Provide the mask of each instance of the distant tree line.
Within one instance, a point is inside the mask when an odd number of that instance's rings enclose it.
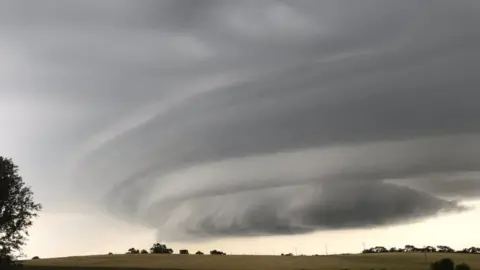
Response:
[[[474,247],[466,248],[459,250],[455,250],[450,247],[442,245],[439,245],[435,247],[431,246],[427,246],[422,248],[418,248],[412,245],[405,245],[405,248],[398,248],[394,247],[388,248],[382,246],[378,246],[366,249],[361,252],[364,253],[377,253],[400,252],[429,252],[452,253],[463,253],[480,254],[480,247]]]
[[[140,250],[133,247],[129,249],[126,253],[127,254],[172,254],[174,253],[173,249],[167,247],[165,244],[156,243],[150,248],[150,252],[144,249]],[[226,255],[226,253],[218,250],[213,250],[209,252],[212,255]],[[185,255],[189,255],[190,254],[188,250],[186,249],[181,249],[180,251],[179,249],[179,254]],[[204,253],[200,251],[198,251],[194,254],[199,255],[204,255]],[[114,255],[110,251],[109,255]]]

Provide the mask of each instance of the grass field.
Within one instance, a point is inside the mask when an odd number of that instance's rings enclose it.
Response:
[[[475,269],[480,269],[480,255],[470,254],[454,254],[428,253],[426,261],[424,253],[399,253],[391,254],[380,254],[337,255],[325,256],[250,256],[230,255],[226,256],[214,255],[158,255],[154,254],[142,255],[108,255],[32,260],[24,262],[25,268],[35,270],[77,270],[81,269],[98,270],[125,269],[161,269],[212,270],[288,270],[312,269],[339,270],[343,269],[358,270],[382,269],[389,270],[427,270],[431,261],[437,260],[447,257],[452,259],[457,263],[465,262]]]

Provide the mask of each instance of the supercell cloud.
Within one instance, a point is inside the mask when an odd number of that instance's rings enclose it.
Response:
[[[478,123],[480,92],[480,30],[480,5],[474,1],[265,1],[206,1],[46,1],[38,2],[10,1],[8,9],[0,9],[0,46],[24,60],[18,64],[24,75],[6,79],[15,90],[1,90],[0,94],[10,100],[31,100],[32,107],[42,116],[44,129],[55,129],[55,140],[46,134],[37,140],[53,145],[47,151],[68,153],[68,186],[74,188],[79,198],[101,204],[117,217],[158,229],[159,238],[177,241],[217,237],[306,233],[318,230],[369,227],[409,222],[448,212],[466,210],[459,202],[480,196],[480,127]]]

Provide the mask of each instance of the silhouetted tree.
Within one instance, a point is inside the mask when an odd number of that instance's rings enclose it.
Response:
[[[455,265],[453,261],[452,260],[448,258],[444,258],[439,261],[432,263],[430,269],[433,270],[454,270]]]
[[[33,259],[31,260],[36,260],[41,259],[37,256],[35,256],[31,258]]]
[[[366,250],[365,253],[375,253],[375,249],[374,248],[370,248]]]
[[[469,247],[471,248],[466,248],[461,251],[464,253],[480,253],[480,248],[474,247]]]
[[[148,254],[148,251],[144,249],[142,249],[140,253],[143,254]]]
[[[417,248],[412,245],[406,245],[404,249],[400,248],[392,247],[388,249],[382,246],[378,246],[362,250],[362,253],[373,253],[396,252],[426,252],[433,253],[431,252],[454,253],[463,253],[480,254],[480,247],[473,247],[465,248],[456,251],[448,246],[440,245],[436,248],[432,246],[427,246],[423,248]]]
[[[416,249],[413,245],[405,245],[405,252],[414,252]]]
[[[455,252],[455,250],[447,246],[439,245],[438,247],[437,245],[438,252],[447,253],[451,253]]]
[[[225,255],[227,254],[221,251],[215,250],[213,250],[209,252],[211,253],[209,254],[214,255]]]
[[[374,252],[377,253],[384,253],[388,251],[385,247],[381,246],[378,246],[374,248]]]
[[[111,252],[109,252],[108,255],[113,255],[113,253]]]
[[[455,270],[471,270],[471,268],[468,264],[462,263],[457,265],[456,264]]]
[[[3,258],[10,256],[15,252],[20,251],[26,240],[28,235],[28,229],[32,224],[32,220],[42,208],[41,204],[35,203],[33,199],[33,193],[29,187],[25,185],[22,178],[18,173],[18,168],[10,159],[0,156],[0,256]]]
[[[132,247],[133,248],[131,248],[125,253],[128,254],[139,254],[140,252],[139,250]]]
[[[198,251],[194,254],[199,255],[204,255],[204,253],[200,251]]]
[[[150,248],[150,252],[154,254],[172,254],[173,252],[173,250],[169,248],[167,248],[167,246],[163,244],[157,243],[156,243]]]

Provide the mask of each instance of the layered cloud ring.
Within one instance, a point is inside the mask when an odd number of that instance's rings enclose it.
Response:
[[[46,5],[39,6],[29,20],[37,27],[18,26],[38,35],[17,36],[16,40],[38,42],[32,54],[43,66],[44,77],[56,75],[55,84],[37,83],[38,88],[30,93],[33,98],[38,92],[73,106],[89,117],[81,127],[89,132],[76,134],[72,139],[83,143],[70,160],[76,190],[86,198],[100,200],[109,212],[120,218],[158,229],[160,238],[174,241],[234,236],[299,234],[320,230],[369,227],[410,222],[444,213],[467,210],[463,203],[480,195],[480,127],[478,123],[480,92],[480,31],[480,4],[474,1],[437,1],[433,4],[415,1],[266,1],[169,1],[149,2],[117,1],[103,5],[93,1],[55,6],[68,18],[58,17],[54,33],[42,32],[52,10]],[[20,15],[13,6],[9,14],[0,13],[6,30]],[[68,23],[72,21],[83,28],[78,32]],[[84,17],[67,16],[73,11],[83,13]],[[69,39],[55,39],[71,35]]]

